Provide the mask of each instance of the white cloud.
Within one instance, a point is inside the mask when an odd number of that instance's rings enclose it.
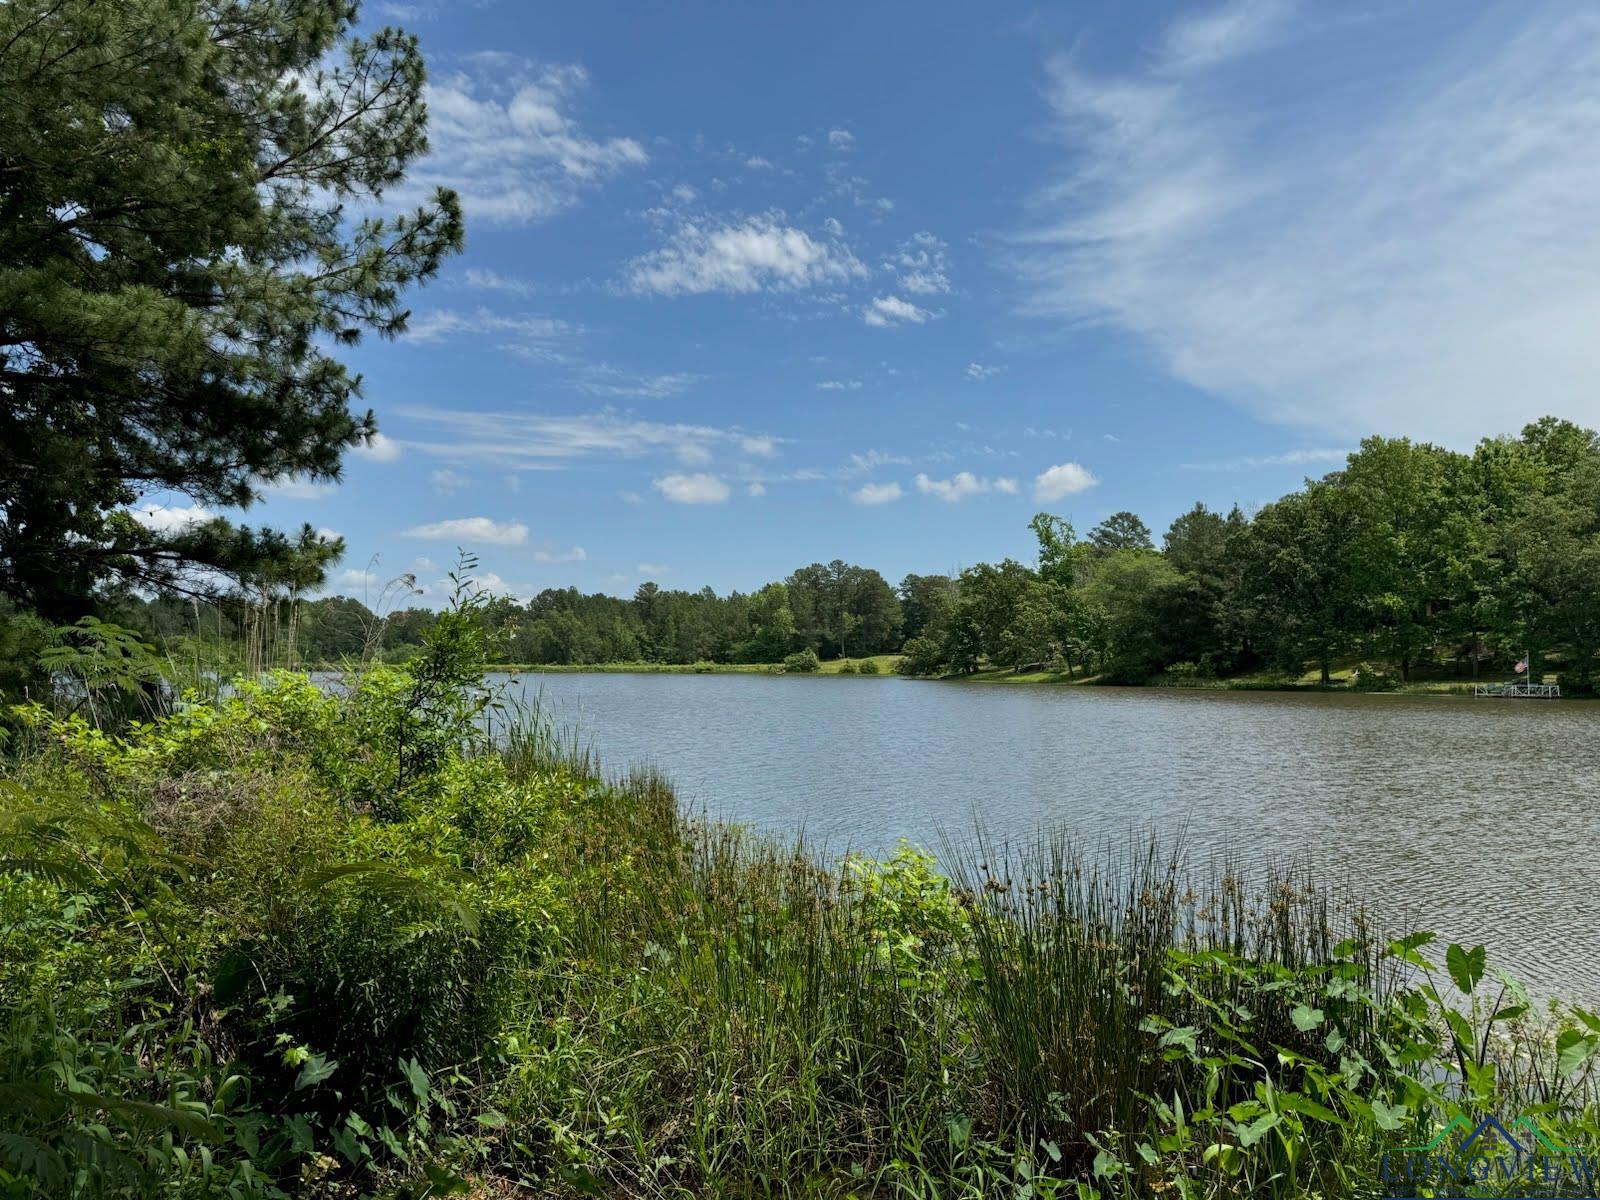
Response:
[[[398,197],[408,201],[441,184],[458,190],[468,220],[506,226],[543,220],[575,204],[583,191],[625,170],[644,165],[649,157],[641,143],[631,137],[597,136],[586,132],[571,113],[572,105],[588,83],[587,72],[579,65],[538,65],[505,53],[474,54],[469,71],[438,78],[426,88],[431,153],[418,163]]]
[[[1035,306],[1075,322],[1104,321],[1147,339],[1178,378],[1227,398],[1268,419],[1338,434],[1405,433],[1461,444],[1550,412],[1592,424],[1600,419],[1600,227],[1592,213],[1600,188],[1599,21],[1592,9],[1554,4],[1504,5],[1458,23],[1441,18],[1438,37],[1406,30],[1413,52],[1374,60],[1356,89],[1322,71],[1331,22],[1293,21],[1285,3],[1234,3],[1169,27],[1163,49],[1142,72],[1097,78],[1066,59],[1053,66],[1052,103],[1075,153],[1070,174],[1041,197],[1021,270],[1032,283]],[[1379,45],[1389,30],[1370,23],[1363,36]]]
[[[319,539],[329,542],[341,540],[344,536],[341,532],[328,527],[320,527],[316,530],[316,534]]]
[[[836,235],[815,236],[785,223],[783,214],[775,212],[720,225],[688,222],[678,228],[663,247],[630,261],[625,270],[626,287],[634,293],[668,295],[804,290],[820,286],[844,284],[865,276],[868,271]]]
[[[544,564],[564,564],[584,561],[588,558],[586,552],[581,546],[574,546],[564,551],[560,550],[538,549],[532,552],[532,556],[535,561]]]
[[[747,485],[747,494],[751,497],[758,498],[766,495],[767,490],[764,484],[760,482],[753,482]]]
[[[670,573],[670,568],[665,565],[646,563],[639,563],[636,569],[638,574],[645,576],[649,576],[664,575]]]
[[[1049,467],[1034,478],[1033,493],[1036,500],[1048,502],[1057,500],[1086,490],[1095,486],[1099,482],[1092,473],[1075,461]]]
[[[995,490],[1013,493],[1016,489],[1015,481],[1004,479],[994,481],[978,477],[968,471],[961,471],[947,480],[932,479],[928,475],[919,473],[915,480],[918,491],[926,495],[932,495],[943,501],[953,503],[974,495],[983,494]]]
[[[981,364],[976,362],[970,362],[966,368],[965,375],[970,380],[980,382],[985,381],[1001,373],[1004,368],[997,366]]]
[[[642,504],[645,498],[636,491],[626,490],[618,491],[618,497],[628,504]]]
[[[775,164],[770,160],[762,156],[756,155],[752,155],[747,157],[744,161],[745,166],[755,170],[770,171],[775,169]]]
[[[391,462],[398,459],[402,452],[401,446],[396,441],[380,431],[375,433],[368,441],[354,448],[354,454],[378,462]]]
[[[946,243],[931,233],[925,231],[915,234],[884,260],[884,267],[896,275],[901,289],[913,294],[924,295],[944,294],[951,291]]]
[[[655,479],[651,485],[670,501],[685,504],[715,504],[724,502],[729,498],[730,488],[726,482],[708,473],[671,474]]]
[[[444,520],[414,527],[405,531],[404,536],[423,539],[453,541],[469,546],[476,544],[501,545],[506,546],[524,544],[529,531],[525,524],[515,521],[503,522],[482,516]]]
[[[891,295],[877,297],[863,309],[863,317],[868,326],[883,327],[906,323],[923,324],[933,315],[929,311],[899,297]]]
[[[1009,477],[999,477],[994,480],[995,491],[1012,495],[1019,494],[1020,488],[1017,480]]]
[[[741,439],[740,448],[743,453],[753,457],[770,458],[777,455],[777,439],[769,436],[749,436]]]
[[[866,506],[876,506],[899,500],[903,494],[900,484],[896,482],[868,483],[863,485],[850,495],[855,503]]]
[[[201,506],[170,506],[158,504],[149,504],[130,510],[136,521],[147,528],[159,534],[168,535],[182,532],[211,520],[218,515]]]
[[[843,390],[859,390],[862,386],[862,381],[858,379],[849,379],[847,380],[826,380],[818,382],[816,386],[818,390],[838,391]]]
[[[844,128],[835,128],[828,131],[827,139],[830,146],[839,149],[851,149],[855,143],[854,135]]]

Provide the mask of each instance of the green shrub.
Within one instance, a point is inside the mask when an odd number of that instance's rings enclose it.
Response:
[[[851,661],[847,659],[841,665],[838,672],[840,674],[856,674],[858,670],[857,666]]]
[[[861,661],[858,666],[859,673],[866,675],[868,674],[875,675],[880,673],[880,667],[878,662],[874,659],[869,658]]]
[[[1391,690],[1399,686],[1400,680],[1399,676],[1387,666],[1364,662],[1355,667],[1352,683],[1355,688],[1361,690]]]
[[[908,640],[903,647],[903,652],[897,668],[900,674],[912,676],[929,676],[943,673],[947,667],[947,659],[944,648],[939,642],[931,638],[920,636]]]
[[[814,673],[820,670],[820,660],[813,650],[807,648],[793,654],[788,655],[783,661],[783,668],[785,673]]]

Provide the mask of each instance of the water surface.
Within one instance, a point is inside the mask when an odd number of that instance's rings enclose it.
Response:
[[[1435,929],[1443,938],[1488,943],[1492,956],[1546,994],[1600,1000],[1600,872],[1594,864],[1594,832],[1600,819],[1600,703],[1399,696],[976,685],[873,677],[555,673],[518,676],[512,686],[539,697],[560,723],[577,726],[610,770],[650,763],[668,774],[683,799],[717,816],[826,843],[830,849],[881,852],[904,838],[935,846],[940,828],[958,835],[979,821],[994,835],[1029,834],[1048,821],[1087,838],[1120,836],[1140,827],[1185,828],[1191,847],[1307,857],[1359,889],[1387,922]]]

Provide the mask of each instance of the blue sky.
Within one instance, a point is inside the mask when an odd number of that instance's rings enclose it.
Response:
[[[368,3],[366,23],[401,22],[419,34],[430,62],[431,153],[397,204],[440,182],[462,192],[469,248],[413,299],[410,334],[351,354],[384,432],[332,488],[281,480],[245,520],[337,530],[349,545],[331,590],[374,598],[386,578],[413,571],[431,598],[458,545],[479,554],[485,582],[523,597],[549,585],[630,594],[638,583],[748,590],[808,562],[842,557],[899,576],[1031,553],[1026,520],[1041,508],[1071,516],[1081,530],[1122,507],[1138,511],[1157,532],[1191,503],[1258,505],[1335,466],[1364,433],[1406,434],[1462,447],[1546,413],[1600,422],[1600,220],[1600,11],[1577,4],[1082,3],[1050,10],[1001,5]]]

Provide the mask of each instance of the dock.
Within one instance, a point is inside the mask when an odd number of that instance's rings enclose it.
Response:
[[[1474,685],[1472,695],[1479,696],[1521,698],[1560,699],[1560,687],[1554,684],[1539,684],[1520,682],[1498,684],[1482,684]]]

